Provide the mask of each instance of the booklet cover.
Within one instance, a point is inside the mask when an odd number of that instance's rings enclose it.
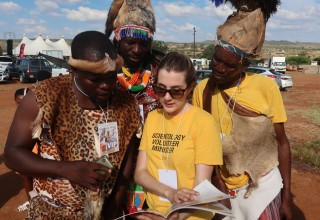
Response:
[[[185,209],[194,209],[206,211],[228,216],[232,216],[231,210],[221,204],[217,201],[230,198],[230,196],[224,193],[219,190],[206,179],[193,189],[201,194],[195,197],[193,201],[181,203],[182,204],[177,204],[170,206],[165,214],[160,213],[154,210],[149,209],[147,210],[143,210],[125,215],[115,219],[115,220],[120,219],[125,216],[146,213],[150,213],[158,215],[166,218],[175,211]]]

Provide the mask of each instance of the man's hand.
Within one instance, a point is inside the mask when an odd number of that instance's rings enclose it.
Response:
[[[80,161],[75,161],[71,162],[61,162],[64,163],[61,167],[61,174],[60,176],[65,178],[69,180],[71,182],[87,188],[90,190],[95,191],[101,182],[105,180],[106,176],[112,173],[112,169],[110,169],[100,164],[94,162]]]
[[[282,200],[280,208],[280,218],[283,219],[287,220],[291,220],[293,219],[292,212],[292,197],[290,191],[288,191],[284,188],[282,192]]]

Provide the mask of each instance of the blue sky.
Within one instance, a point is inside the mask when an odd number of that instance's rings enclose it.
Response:
[[[9,1],[3,0],[0,3],[0,38],[8,38],[10,33],[14,33],[16,39],[21,39],[25,33],[31,40],[40,34],[45,38],[55,39],[63,37],[67,39],[71,39],[80,32],[87,30],[97,30],[103,32],[106,18],[112,0],[13,0]],[[215,39],[216,27],[224,22],[227,16],[232,12],[233,8],[228,5],[221,6],[217,8],[208,0],[181,0],[177,1],[167,0],[152,0],[152,2],[157,22],[157,30],[155,34],[155,40],[182,42],[193,42],[193,27],[196,27],[196,41],[211,40]],[[270,18],[267,25],[266,40],[282,40],[308,42],[320,42],[320,0],[282,0],[282,3],[277,13]]]

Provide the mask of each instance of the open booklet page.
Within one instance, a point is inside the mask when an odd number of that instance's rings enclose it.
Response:
[[[201,194],[195,197],[194,201],[187,202],[179,204],[172,205],[165,214],[160,213],[154,210],[142,210],[134,213],[126,214],[129,215],[133,215],[141,213],[149,213],[156,214],[165,218],[166,218],[172,213],[178,210],[187,209],[194,209],[212,212],[224,215],[231,216],[231,210],[216,201],[230,198],[230,196],[220,191],[207,180],[206,179],[193,189]],[[124,216],[122,216],[116,219],[120,219]]]

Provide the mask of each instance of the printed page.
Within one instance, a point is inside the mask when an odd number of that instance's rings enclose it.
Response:
[[[168,210],[165,215],[153,210],[142,210],[135,213],[128,214],[128,215],[132,215],[140,213],[152,213],[166,218],[167,217],[172,213],[175,211],[185,209],[196,209],[211,212],[218,213],[224,215],[232,216],[231,214],[231,210],[216,201],[230,198],[230,196],[220,191],[207,180],[206,179],[193,189],[201,194],[199,196],[195,197],[195,200],[190,202],[186,202],[181,204],[177,204],[172,206],[168,208]],[[116,219],[119,219],[123,217],[123,216],[119,218]]]
[[[200,195],[195,197],[195,199],[194,201],[186,202],[181,204],[177,204],[173,206],[172,206],[170,210],[175,210],[183,206],[189,206],[207,203],[211,203],[217,201],[230,198],[230,196],[224,193],[219,190],[207,180],[203,180],[199,185],[194,188],[194,190],[200,193]]]

